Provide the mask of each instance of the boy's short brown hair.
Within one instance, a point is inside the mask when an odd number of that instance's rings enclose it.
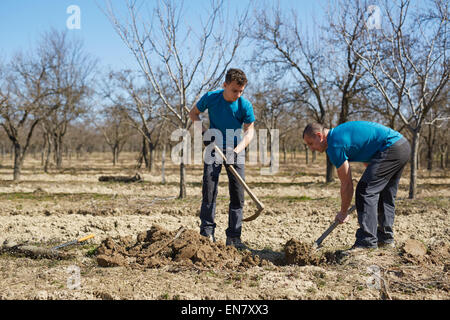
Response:
[[[236,81],[236,82],[239,86],[243,86],[247,84],[249,82],[248,81],[245,74],[242,70],[232,68],[228,70],[225,77],[225,82],[227,83],[231,83],[232,81]]]

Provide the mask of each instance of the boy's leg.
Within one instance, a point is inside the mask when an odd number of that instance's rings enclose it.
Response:
[[[200,229],[200,235],[207,236],[214,235],[215,227],[216,227],[215,220],[216,197],[217,197],[219,177],[221,172],[222,164],[216,164],[215,162],[211,164],[204,163],[204,168],[203,176],[202,193],[202,203],[200,213],[200,218],[201,222]]]
[[[226,168],[229,181],[229,186],[230,202],[229,207],[228,228],[226,229],[226,233],[227,237],[240,238],[242,229],[242,225],[243,211],[245,199],[244,188],[239,182],[237,178],[232,174],[227,164]],[[245,164],[233,164],[233,166],[240,176],[245,180]]]

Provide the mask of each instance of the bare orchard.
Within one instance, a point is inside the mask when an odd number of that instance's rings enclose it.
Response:
[[[419,170],[416,200],[408,200],[409,166],[404,173],[399,188],[395,226],[397,245],[395,249],[379,249],[346,259],[338,259],[337,252],[353,245],[358,220],[354,214],[347,224],[339,225],[325,240],[321,249],[325,258],[314,263],[289,263],[286,259],[286,243],[313,243],[331,223],[339,206],[339,182],[325,183],[325,161],[320,155],[314,163],[305,164],[304,155],[288,155],[287,162],[280,161],[279,171],[273,175],[260,175],[260,166],[246,166],[246,182],[266,208],[257,220],[244,223],[242,239],[250,249],[244,252],[229,250],[224,245],[227,222],[228,198],[227,175],[222,172],[218,195],[216,244],[209,244],[196,236],[199,230],[202,165],[189,165],[186,170],[187,196],[183,199],[177,199],[179,192],[179,167],[170,163],[165,164],[165,184],[161,183],[161,169],[156,165],[153,174],[140,169],[141,182],[99,182],[99,176],[135,176],[135,154],[124,153],[116,166],[112,166],[108,154],[92,154],[85,159],[65,161],[65,168],[44,174],[37,159],[29,158],[25,162],[20,183],[11,181],[12,163],[3,161],[0,171],[0,243],[2,247],[0,258],[0,299],[449,299],[450,179],[448,172]],[[187,249],[175,252],[175,241],[170,242],[172,255],[163,247],[150,259],[135,258],[132,262],[116,263],[106,256],[127,241],[128,247],[145,249],[144,242],[157,239],[173,239],[179,229],[186,230],[179,236],[178,247]],[[91,234],[96,236],[78,245],[68,246],[59,250],[70,255],[69,259],[55,259],[31,256],[5,248],[5,244],[27,245],[49,248]],[[245,215],[250,215],[256,208],[248,196]],[[356,183],[364,167],[355,166],[353,176]],[[191,261],[181,259],[190,252]],[[197,245],[182,244],[182,239]],[[131,255],[131,249],[122,254]]]

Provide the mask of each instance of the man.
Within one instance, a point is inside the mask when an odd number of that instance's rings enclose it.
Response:
[[[244,161],[237,161],[237,157],[242,158],[242,151],[248,146],[254,135],[254,123],[255,119],[252,104],[242,96],[243,92],[248,81],[244,72],[238,69],[228,69],[222,90],[208,92],[194,105],[189,115],[192,121],[201,121],[199,115],[207,109],[210,122],[210,129],[215,130],[214,143],[226,153],[232,155],[232,161],[228,162],[228,155],[225,166],[229,181],[229,192],[230,198],[228,224],[226,231],[226,245],[232,245],[240,249],[246,247],[241,241],[241,235],[244,201],[244,191],[243,187],[231,172],[228,166],[232,165],[243,179],[245,178],[245,170]],[[200,214],[200,234],[207,237],[212,241],[215,241],[215,211],[219,177],[222,166],[221,161],[208,162],[205,158],[203,177],[202,194],[202,202]],[[207,130],[202,126],[204,145],[209,145],[211,130]],[[243,125],[244,135],[241,141],[236,131],[242,130]]]
[[[357,208],[359,228],[356,233],[356,239],[355,243],[348,253],[359,251],[360,249],[375,248],[383,246],[395,247],[393,228],[395,209],[395,199],[401,174],[410,156],[410,146],[408,141],[398,132],[377,123],[362,121],[352,121],[340,125],[332,129],[327,129],[319,124],[307,124],[303,134],[303,139],[310,149],[322,152],[326,151],[330,160],[337,169],[337,173],[341,183],[340,191],[341,197],[341,209],[336,216],[336,220],[341,223],[348,222],[348,211],[353,197],[353,183],[349,162],[362,162],[366,165],[366,169],[356,187],[355,202]]]

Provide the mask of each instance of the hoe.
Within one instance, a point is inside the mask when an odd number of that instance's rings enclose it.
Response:
[[[249,217],[243,219],[242,221],[248,222],[253,220],[257,218],[261,213],[264,209],[264,206],[250,189],[248,186],[239,174],[234,168],[234,167],[230,165],[229,168],[233,174],[244,188],[251,198],[255,203],[257,207],[257,209],[256,213]],[[218,145],[214,145],[214,147],[216,151],[221,157],[226,162],[226,158],[221,149],[216,146]]]
[[[325,238],[336,228],[339,223],[339,222],[335,220],[325,232],[314,242],[313,247],[314,249],[318,249]],[[354,205],[348,210],[348,214],[352,212],[356,209],[356,206]]]

